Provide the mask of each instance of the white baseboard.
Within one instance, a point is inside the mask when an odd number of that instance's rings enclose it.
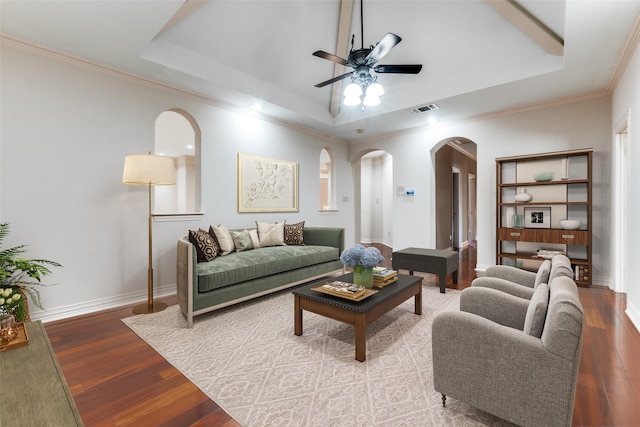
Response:
[[[30,311],[30,317],[32,321],[40,320],[44,323],[68,318],[127,305],[133,305],[137,303],[144,302],[147,298],[147,291],[143,290],[113,297],[104,298],[86,302],[45,310]],[[154,289],[154,298],[169,296],[176,293],[176,284],[170,284]]]
[[[640,332],[640,310],[636,307],[627,299],[627,308],[625,311],[625,313],[631,321],[637,330]]]

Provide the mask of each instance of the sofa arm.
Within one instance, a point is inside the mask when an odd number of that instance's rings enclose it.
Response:
[[[474,287],[481,287],[494,289],[517,297],[530,300],[533,296],[534,290],[532,287],[525,286],[511,281],[493,277],[480,277],[473,280],[471,286]]]
[[[338,248],[340,255],[344,249],[344,228],[322,227],[304,227],[303,234],[303,240],[305,245],[329,246]]]
[[[485,275],[487,277],[494,277],[509,281],[532,288],[534,287],[537,273],[528,271],[518,268],[507,266],[498,265],[487,268]]]
[[[499,325],[485,318],[470,313],[453,311],[440,313],[435,317],[432,328],[433,380],[436,391],[523,426],[571,426],[574,389],[574,367],[572,362],[555,355],[544,348],[541,340],[517,330]]]
[[[478,315],[504,326],[506,326],[520,330],[523,330],[526,316],[530,301],[494,289],[481,287],[471,287],[463,290],[460,299],[460,310],[466,312]]]
[[[193,323],[193,312],[194,286],[197,286],[196,260],[197,258],[195,247],[189,242],[188,238],[180,238],[177,243],[177,265],[176,274],[177,296],[179,305],[182,312],[185,315],[189,329]]]

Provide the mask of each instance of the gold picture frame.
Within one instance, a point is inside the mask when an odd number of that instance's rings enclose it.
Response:
[[[298,212],[298,163],[294,162],[238,153],[237,161],[238,193],[238,212]]]

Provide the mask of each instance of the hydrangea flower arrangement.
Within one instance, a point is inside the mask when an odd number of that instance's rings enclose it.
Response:
[[[385,258],[383,257],[378,249],[374,247],[365,247],[359,244],[351,248],[344,250],[340,257],[341,262],[348,267],[353,268],[357,266],[361,266],[365,268],[371,268],[384,261]]]

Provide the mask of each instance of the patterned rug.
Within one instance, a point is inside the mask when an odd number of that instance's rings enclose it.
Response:
[[[293,297],[289,290],[197,317],[193,327],[189,330],[177,306],[172,306],[163,312],[126,318],[122,321],[157,351],[243,426],[474,426],[478,425],[507,426],[511,424],[450,398],[443,409],[440,394],[433,390],[431,351],[431,324],[436,312],[458,309],[460,291],[449,289],[442,295],[437,287],[423,286],[423,314],[418,316],[413,313],[413,298],[367,326],[367,343],[366,362],[355,361],[354,329],[348,325],[304,311],[303,336],[295,336],[293,332]]]

